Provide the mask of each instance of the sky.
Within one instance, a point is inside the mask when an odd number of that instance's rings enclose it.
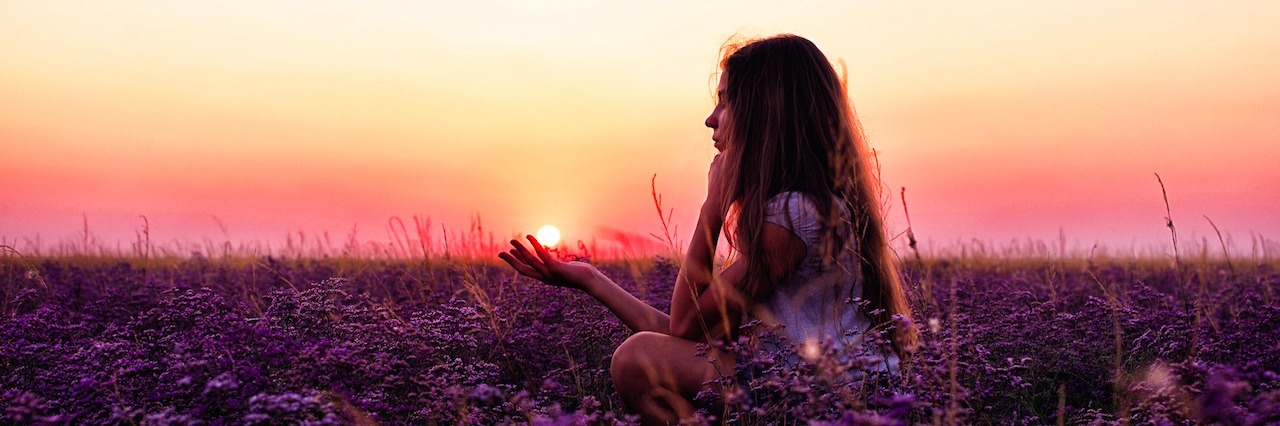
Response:
[[[1256,252],[1258,239],[1280,239],[1280,80],[1280,3],[1176,1],[982,2],[547,1],[387,2],[303,1],[221,2],[154,1],[82,2],[16,0],[0,9],[0,243],[47,249],[91,237],[98,245],[126,247],[144,231],[155,244],[175,246],[251,242],[279,248],[295,237],[390,241],[390,223],[431,219],[429,228],[466,234],[478,222],[500,241],[552,223],[567,239],[610,244],[622,237],[651,243],[662,228],[651,193],[651,181],[685,241],[705,195],[706,170],[715,152],[703,123],[713,104],[711,92],[719,47],[730,37],[793,33],[809,38],[847,71],[849,92],[879,160],[891,233],[904,242],[903,188],[915,236],[931,251],[964,246],[1009,247],[1064,241],[1068,249],[1159,255],[1172,251],[1159,175],[1182,243],[1218,242],[1212,220],[1238,256]]]

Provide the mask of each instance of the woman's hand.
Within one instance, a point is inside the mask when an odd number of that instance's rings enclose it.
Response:
[[[552,285],[582,290],[599,301],[620,319],[625,324],[634,331],[650,331],[665,334],[669,333],[670,318],[667,314],[652,307],[615,283],[593,266],[583,262],[563,262],[556,259],[532,236],[525,236],[537,254],[532,253],[519,241],[511,240],[512,249],[506,252],[499,253],[499,257],[521,274]]]
[[[580,261],[566,262],[555,259],[535,237],[528,235],[526,236],[537,255],[532,253],[521,243],[517,240],[510,240],[513,249],[506,252],[499,253],[499,257],[510,265],[520,274],[552,285],[583,290],[599,272],[594,266]]]
[[[728,194],[729,178],[726,174],[727,167],[723,167],[724,154],[717,154],[713,159],[708,172],[708,187],[707,196],[703,206],[703,215],[710,215],[719,222],[723,222],[725,216],[729,207],[727,199]]]

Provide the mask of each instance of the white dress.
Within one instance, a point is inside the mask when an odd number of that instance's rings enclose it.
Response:
[[[790,231],[804,242],[807,252],[794,271],[775,284],[773,291],[760,303],[764,311],[757,314],[764,323],[783,325],[783,335],[794,345],[799,355],[811,361],[822,354],[823,345],[836,350],[851,349],[840,354],[868,354],[875,369],[895,371],[899,360],[891,351],[877,350],[864,350],[860,344],[863,334],[872,327],[872,322],[858,306],[850,303],[851,297],[860,297],[862,293],[862,277],[860,265],[854,250],[842,250],[837,263],[823,268],[820,239],[821,216],[814,205],[800,192],[784,192],[772,198],[767,205],[765,221],[776,224]],[[851,236],[846,243],[857,245]]]

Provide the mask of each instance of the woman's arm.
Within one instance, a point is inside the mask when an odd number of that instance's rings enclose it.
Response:
[[[701,314],[712,310],[703,310],[700,301],[714,282],[713,264],[717,244],[729,206],[726,194],[729,179],[720,165],[725,155],[714,156],[709,168],[707,194],[699,214],[685,259],[677,276],[672,296],[670,334],[691,340],[708,340],[711,328]],[[726,318],[733,314],[728,305],[732,295],[731,288],[719,287],[711,295],[721,296],[714,301],[720,308],[719,317]],[[742,308],[738,302],[733,308]],[[742,311],[735,312],[740,315]]]
[[[670,318],[670,335],[696,341],[708,341],[713,338],[735,335],[743,314],[749,309],[757,298],[772,291],[772,285],[799,265],[807,250],[802,239],[786,228],[769,222],[765,222],[762,239],[769,277],[763,288],[756,289],[756,294],[745,294],[740,290],[747,273],[745,261],[735,261],[717,275],[712,274],[712,260],[723,219],[716,220],[715,210],[704,208],[684,263],[675,285]]]
[[[714,206],[704,206],[699,217],[684,261],[676,279],[671,302],[670,331],[671,335],[697,341],[706,340],[709,333],[714,328],[705,323],[706,319],[703,315],[702,297],[714,281],[713,266],[717,241],[723,225],[723,214]],[[717,317],[727,317],[734,312],[729,312],[728,300],[733,299],[723,286],[717,286],[717,291],[713,292],[720,300],[709,300],[724,308]],[[740,304],[735,304],[734,309],[738,315],[742,313]]]
[[[745,262],[737,261],[730,265],[717,277],[712,271],[717,242],[731,201],[725,192],[729,190],[729,182],[721,163],[723,155],[716,155],[709,168],[707,197],[702,207],[686,257],[674,286],[669,327],[671,335],[695,341],[707,341],[712,338],[735,335],[743,314],[757,298],[772,291],[772,285],[793,269],[805,256],[806,248],[802,240],[792,232],[778,225],[766,222],[763,229],[762,244],[769,274],[765,288],[755,289],[755,294],[744,294],[740,290],[747,271]]]
[[[635,332],[644,331],[650,331],[669,335],[670,316],[646,303],[621,287],[602,273],[597,270],[596,276],[584,286],[584,290],[603,304],[626,325]]]

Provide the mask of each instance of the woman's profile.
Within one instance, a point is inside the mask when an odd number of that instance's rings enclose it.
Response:
[[[669,424],[694,413],[693,397],[710,381],[737,373],[733,355],[713,348],[699,356],[698,343],[734,338],[746,317],[781,326],[798,359],[857,343],[860,334],[893,325],[895,316],[910,317],[898,270],[890,251],[879,204],[879,186],[860,127],[840,76],[820,50],[809,40],[793,35],[779,35],[723,48],[716,106],[706,119],[717,154],[709,166],[707,194],[674,287],[669,315],[639,300],[588,263],[558,261],[530,235],[532,251],[519,241],[499,256],[521,274],[554,285],[578,289],[596,298],[635,333],[616,349],[610,370],[620,396],[646,423]],[[890,347],[877,348],[880,369],[891,370],[918,340],[914,329],[900,321],[890,334]],[[712,268],[721,229],[735,256],[718,272]]]

